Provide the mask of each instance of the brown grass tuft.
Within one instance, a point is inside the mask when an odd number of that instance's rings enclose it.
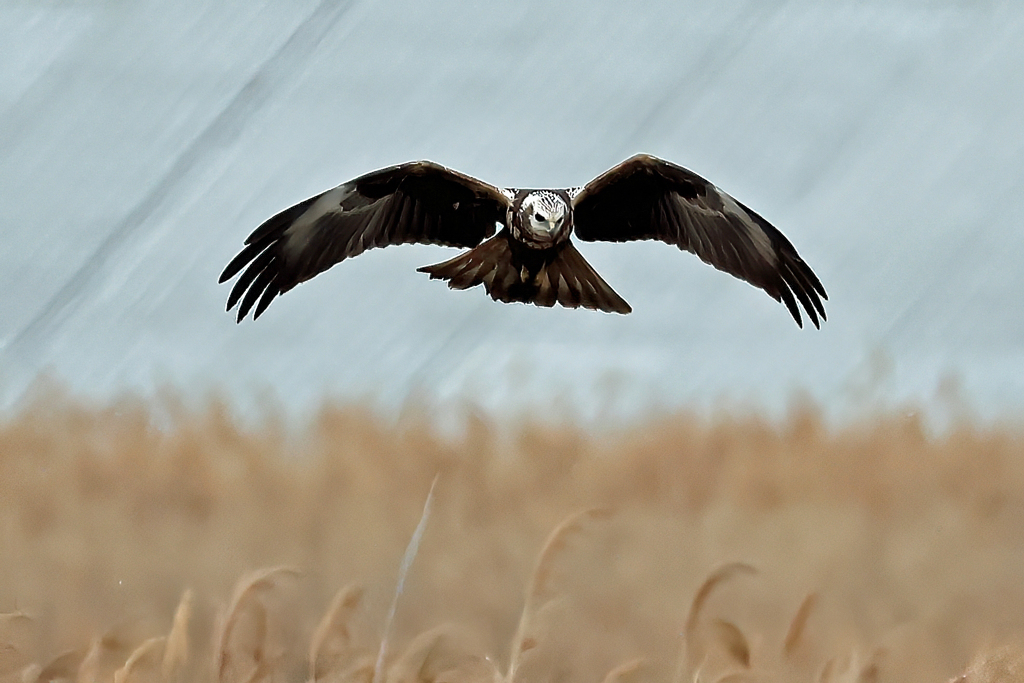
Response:
[[[183,593],[176,610],[172,623],[172,627],[167,637],[161,668],[163,680],[169,682],[174,680],[189,661],[190,648],[189,643],[189,626],[192,615],[194,596],[192,589],[186,589]]]
[[[602,679],[602,683],[636,683],[641,680],[641,676],[647,663],[646,658],[638,657],[623,663],[611,669]]]
[[[460,670],[463,664],[473,658],[472,653],[466,645],[466,638],[456,626],[445,624],[428,630],[416,636],[390,667],[386,679],[387,683],[435,683],[447,673]],[[492,683],[492,678],[486,683]]]
[[[353,657],[352,640],[349,622],[361,603],[364,592],[362,588],[353,584],[349,584],[338,591],[334,596],[328,609],[321,619],[312,636],[309,653],[309,680],[314,683],[331,672],[339,669],[345,662]]]
[[[152,637],[145,641],[134,650],[121,668],[114,673],[113,679],[114,683],[132,683],[139,681],[159,680],[155,673],[160,670],[158,665],[162,658],[166,637]]]
[[[34,680],[42,683],[57,680],[74,680],[85,653],[78,650],[70,650],[55,657],[47,664],[39,670],[38,674]]]
[[[817,593],[811,592],[802,601],[793,618],[787,631],[783,644],[783,652],[786,658],[791,658],[801,643],[807,623],[818,601],[818,597]]]
[[[827,662],[819,676],[820,683],[877,683],[879,676],[879,660],[883,652],[876,648],[868,657],[864,658],[856,651],[849,652],[845,655],[833,658]]]
[[[0,683],[73,679],[78,683],[161,680],[165,683],[408,683],[618,683],[766,681],[864,682],[995,681],[1019,676],[1019,635],[1023,630],[1024,431],[1015,425],[960,425],[945,434],[929,434],[920,417],[897,412],[837,429],[806,407],[778,423],[753,415],[664,415],[633,427],[590,432],[575,425],[495,425],[476,415],[462,435],[442,436],[427,411],[407,411],[396,424],[362,407],[328,407],[308,426],[290,426],[275,417],[244,425],[220,402],[196,411],[180,400],[164,406],[131,399],[96,407],[51,394],[0,422],[0,619]],[[440,471],[444,476],[424,539],[399,604],[394,580],[433,477]],[[728,584],[753,565],[759,567],[757,582]],[[617,511],[589,534],[597,509]],[[373,673],[385,644],[384,677]],[[742,557],[751,565],[721,564]]]
[[[721,645],[730,659],[744,668],[749,668],[751,664],[750,659],[750,648],[746,638],[738,626],[724,619],[714,619],[710,625],[710,636]]]
[[[700,621],[706,602],[717,587],[740,574],[756,574],[756,568],[743,563],[729,563],[715,570],[703,581],[693,596],[685,623],[682,643],[675,676],[676,683],[695,677],[706,656],[706,646],[701,638]],[[718,629],[718,634],[724,641],[727,651],[735,657],[745,657],[749,667],[749,649],[741,632],[733,625],[722,622]]]
[[[282,577],[297,577],[302,574],[297,568],[278,566],[253,572],[243,577],[236,585],[230,605],[226,611],[216,642],[216,677],[219,682],[236,681],[251,683],[265,678],[279,653],[272,652],[272,645],[267,642],[267,609],[260,599],[260,594],[275,588]]]
[[[1024,680],[1024,646],[1019,638],[1014,644],[986,650],[977,654],[963,674],[951,679],[950,683],[1018,683]]]
[[[508,668],[505,678],[505,683],[513,683],[520,659],[524,652],[536,646],[536,641],[528,635],[531,622],[545,603],[544,599],[548,593],[548,582],[554,563],[554,559],[567,545],[569,536],[582,530],[587,521],[607,517],[609,512],[597,507],[576,512],[563,519],[549,534],[540,552],[525,595],[524,602],[516,632],[513,638]]]
[[[76,683],[95,683],[98,679],[98,674],[103,646],[103,638],[96,637],[92,639],[84,657],[79,666],[76,678]]]
[[[35,622],[30,616],[20,611],[6,613],[0,613],[0,677],[6,676],[28,665],[32,658],[31,645]]]

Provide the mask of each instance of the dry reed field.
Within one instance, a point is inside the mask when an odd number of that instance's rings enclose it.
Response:
[[[359,683],[670,683],[754,681],[1024,681],[1024,433],[1015,428],[963,426],[929,437],[917,417],[895,414],[840,428],[827,427],[811,408],[796,409],[776,423],[753,416],[668,415],[599,433],[568,425],[524,423],[512,428],[470,416],[459,436],[442,435],[427,411],[410,408],[394,420],[355,406],[326,407],[307,426],[288,426],[272,416],[243,424],[215,400],[202,409],[127,400],[96,407],[47,391],[0,421],[0,681],[217,681],[351,681]]]

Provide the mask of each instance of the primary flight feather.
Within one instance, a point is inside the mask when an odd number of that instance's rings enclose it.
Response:
[[[826,317],[822,300],[828,298],[823,286],[789,241],[763,218],[697,174],[651,155],[637,155],[619,164],[581,188],[542,190],[502,189],[428,161],[412,162],[369,173],[282,211],[258,227],[219,277],[222,283],[240,274],[226,302],[228,311],[238,304],[238,322],[251,311],[256,319],[277,296],[346,259],[371,248],[406,243],[438,244],[470,249],[451,260],[418,269],[458,290],[480,285],[497,301],[587,308],[625,314],[632,309],[583,258],[570,239],[574,233],[581,241],[660,240],[691,252],[710,265],[764,290],[787,308],[802,328],[801,306],[816,328]]]

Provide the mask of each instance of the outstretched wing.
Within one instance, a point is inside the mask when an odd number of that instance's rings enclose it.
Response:
[[[580,240],[621,242],[630,240],[657,239],[691,252],[710,265],[762,289],[786,305],[798,325],[802,327],[798,300],[815,326],[826,317],[822,301],[827,295],[818,278],[800,257],[791,243],[776,229],[760,216],[691,171],[649,155],[637,155],[616,166],[589,183],[574,199],[574,232]]]
[[[373,172],[306,200],[275,215],[260,226],[248,237],[242,250],[227,266],[220,277],[221,284],[242,272],[232,289],[227,304],[228,311],[240,302],[237,319],[239,323],[255,305],[254,320],[262,313],[274,298],[342,261],[371,248],[406,243],[424,243],[463,247],[472,247],[494,234],[496,223],[504,220],[509,200],[495,187],[428,161],[402,164]]]

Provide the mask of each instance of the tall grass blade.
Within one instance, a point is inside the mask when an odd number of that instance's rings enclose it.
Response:
[[[435,488],[440,474],[436,474],[432,482],[420,518],[404,554],[401,564],[395,591],[385,622],[379,650],[374,668],[373,683],[382,683],[383,668],[388,649],[390,634],[399,599],[403,592],[406,578],[418,551],[430,513]]]

